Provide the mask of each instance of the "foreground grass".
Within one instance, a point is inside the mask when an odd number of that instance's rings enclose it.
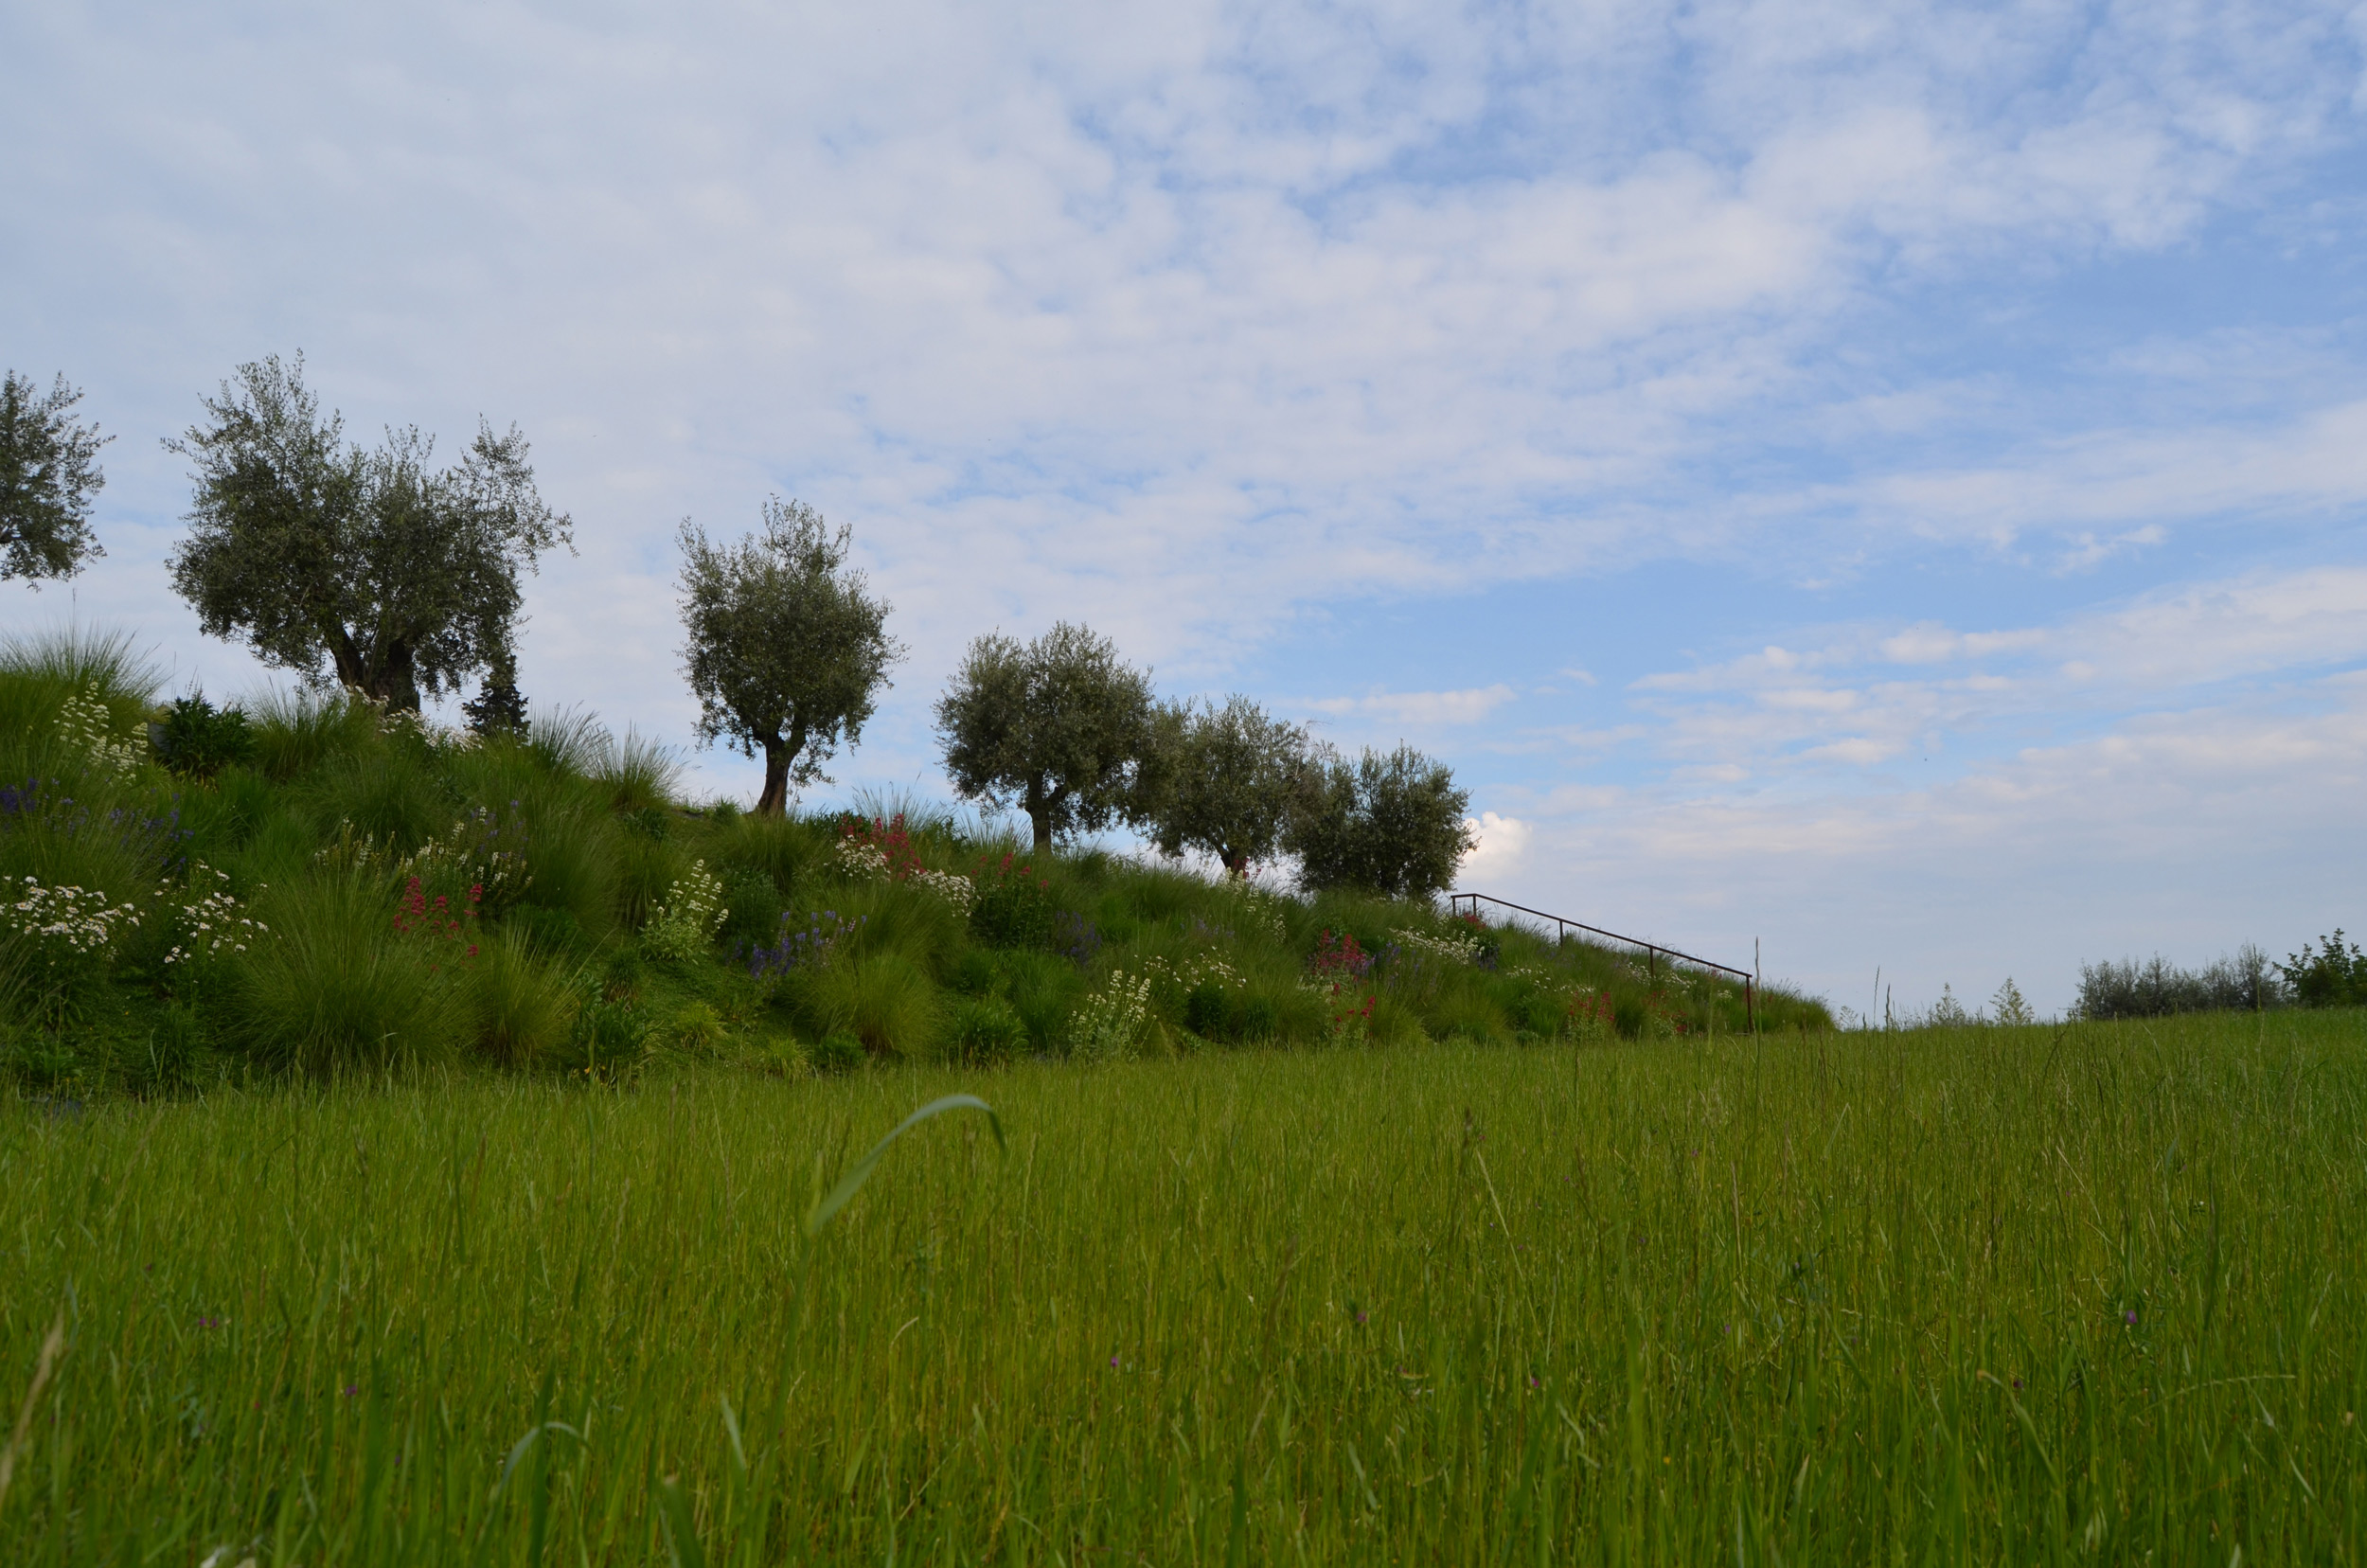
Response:
[[[560,1561],[1786,1561],[2358,1559],[2367,1508],[2362,1402],[2362,1020],[2351,1012],[2070,1028],[1612,1045],[1231,1053],[1094,1070],[1031,1064],[986,1076],[929,1068],[794,1082],[701,1073],[624,1095],[513,1077],[98,1107],[67,1120],[18,1104],[0,1119],[0,1419],[11,1418],[61,1307],[70,1334],[0,1512],[11,1561],[237,1562]],[[940,1118],[906,1137],[843,1217],[808,1244],[797,1223],[817,1187],[917,1102],[956,1088],[980,1090],[1001,1113],[1007,1152],[976,1117]]]

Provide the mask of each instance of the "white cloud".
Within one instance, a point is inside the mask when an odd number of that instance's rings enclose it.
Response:
[[[1510,686],[1500,683],[1486,687],[1459,690],[1418,692],[1374,692],[1360,698],[1332,698],[1310,701],[1307,705],[1317,712],[1343,717],[1375,718],[1414,725],[1469,724],[1482,722],[1518,695]]]
[[[1466,821],[1476,836],[1476,846],[1462,863],[1458,875],[1458,885],[1468,885],[1480,881],[1517,875],[1525,870],[1533,830],[1530,823],[1489,811]]]

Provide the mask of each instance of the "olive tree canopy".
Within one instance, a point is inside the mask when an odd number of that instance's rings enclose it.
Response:
[[[1111,641],[1064,621],[1028,644],[996,633],[976,638],[934,711],[948,774],[960,795],[1027,814],[1038,852],[1049,851],[1055,837],[1099,829],[1130,811],[1149,745],[1153,706],[1148,676],[1123,664]]]
[[[1246,876],[1252,864],[1274,859],[1308,789],[1321,783],[1304,727],[1272,718],[1248,697],[1236,694],[1220,707],[1184,711],[1163,750],[1157,791],[1148,813],[1162,852],[1172,857],[1195,848],[1217,858],[1234,877]]]
[[[71,577],[89,556],[103,555],[90,528],[91,496],[104,486],[104,478],[96,459],[99,449],[109,438],[71,419],[69,412],[81,396],[60,374],[48,394],[39,394],[33,381],[11,370],[0,379],[0,580],[19,577],[33,579]]]
[[[243,366],[205,404],[209,419],[166,446],[193,461],[195,488],[186,538],[170,561],[174,586],[196,609],[207,634],[244,639],[265,661],[360,690],[399,709],[418,711],[422,698],[453,690],[508,652],[523,601],[518,571],[570,537],[570,519],[553,512],[535,490],[526,440],[514,427],[498,437],[485,422],[458,465],[433,470],[433,439],[412,427],[391,431],[376,452],[345,442],[339,415],[320,416],[317,400],[301,384],[302,361],[284,365],[276,356]]]
[[[703,706],[697,733],[703,743],[721,739],[745,756],[764,755],[766,778],[756,808],[759,814],[783,814],[790,790],[822,778],[821,766],[841,743],[855,745],[886,681],[885,671],[905,650],[884,632],[889,604],[867,594],[864,574],[845,567],[850,530],[830,531],[813,508],[774,498],[763,508],[761,532],[734,545],[715,545],[687,520],[680,529],[685,673]]]
[[[1354,764],[1334,753],[1323,758],[1321,783],[1289,830],[1288,846],[1302,859],[1302,882],[1311,890],[1337,887],[1359,888],[1385,896],[1426,900],[1450,887],[1460,863],[1477,844],[1467,819],[1468,793],[1454,786],[1450,767],[1402,744],[1388,755],[1366,749]]]

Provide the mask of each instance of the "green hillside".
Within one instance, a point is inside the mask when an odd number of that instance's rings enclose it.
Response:
[[[1710,975],[1645,970],[1612,952],[1449,919],[1428,905],[1336,894],[1300,899],[1094,849],[1038,858],[933,808],[768,819],[680,798],[666,751],[581,717],[543,717],[514,739],[442,731],[341,696],[274,695],[225,711],[165,695],[121,638],[14,645],[0,661],[0,872],[9,887],[0,953],[7,1069],[24,1086],[61,1092],[168,1090],[266,1072],[329,1073],[474,1064],[617,1079],[703,1059],[792,1076],[886,1060],[992,1062],[1015,1058],[1157,1056],[1213,1048],[1374,1045],[1458,1037],[1491,1042],[1735,1032],[1746,1026],[1740,989]],[[1761,1004],[1763,1026],[1827,1025],[1823,1006],[1777,990]]]

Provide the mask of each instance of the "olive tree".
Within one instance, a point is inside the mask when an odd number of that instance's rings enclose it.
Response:
[[[1386,755],[1368,749],[1353,763],[1332,752],[1321,758],[1321,777],[1289,829],[1286,846],[1300,857],[1302,884],[1312,890],[1339,887],[1357,888],[1390,897],[1426,900],[1450,887],[1460,863],[1477,845],[1467,817],[1468,793],[1454,785],[1450,768],[1403,744]]]
[[[1099,829],[1135,811],[1151,739],[1154,711],[1148,675],[1124,665],[1110,640],[1064,621],[1028,644],[996,633],[976,638],[934,711],[947,774],[962,797],[1026,813],[1038,853],[1049,851],[1055,838]]]
[[[1252,864],[1274,859],[1308,789],[1320,781],[1306,728],[1272,717],[1249,698],[1236,694],[1219,707],[1184,710],[1161,752],[1158,783],[1148,812],[1160,851],[1172,857],[1193,848],[1217,858],[1231,875],[1245,878]]]
[[[685,674],[703,707],[697,732],[703,744],[721,739],[745,756],[764,755],[765,781],[756,810],[764,816],[783,814],[791,790],[823,778],[822,765],[841,744],[856,745],[891,666],[905,651],[884,630],[890,606],[868,593],[863,573],[845,566],[850,532],[843,526],[833,534],[813,508],[774,498],[763,508],[761,531],[732,545],[717,545],[686,519],[680,531]]]
[[[486,423],[457,465],[433,468],[433,440],[413,427],[392,431],[374,452],[346,442],[339,415],[321,416],[317,399],[301,384],[302,361],[285,365],[276,357],[240,366],[218,398],[204,401],[208,419],[166,447],[191,459],[195,485],[187,536],[170,560],[172,581],[212,636],[242,638],[264,661],[359,690],[400,710],[418,711],[422,698],[452,690],[508,651],[522,607],[520,569],[570,538],[570,520],[552,511],[535,490],[526,441],[515,427],[498,437]]]
[[[47,394],[40,394],[33,381],[11,370],[0,379],[0,580],[19,577],[33,579],[72,577],[90,556],[104,555],[90,527],[91,498],[105,483],[96,456],[108,438],[74,419],[69,413],[82,396],[60,375]]]

